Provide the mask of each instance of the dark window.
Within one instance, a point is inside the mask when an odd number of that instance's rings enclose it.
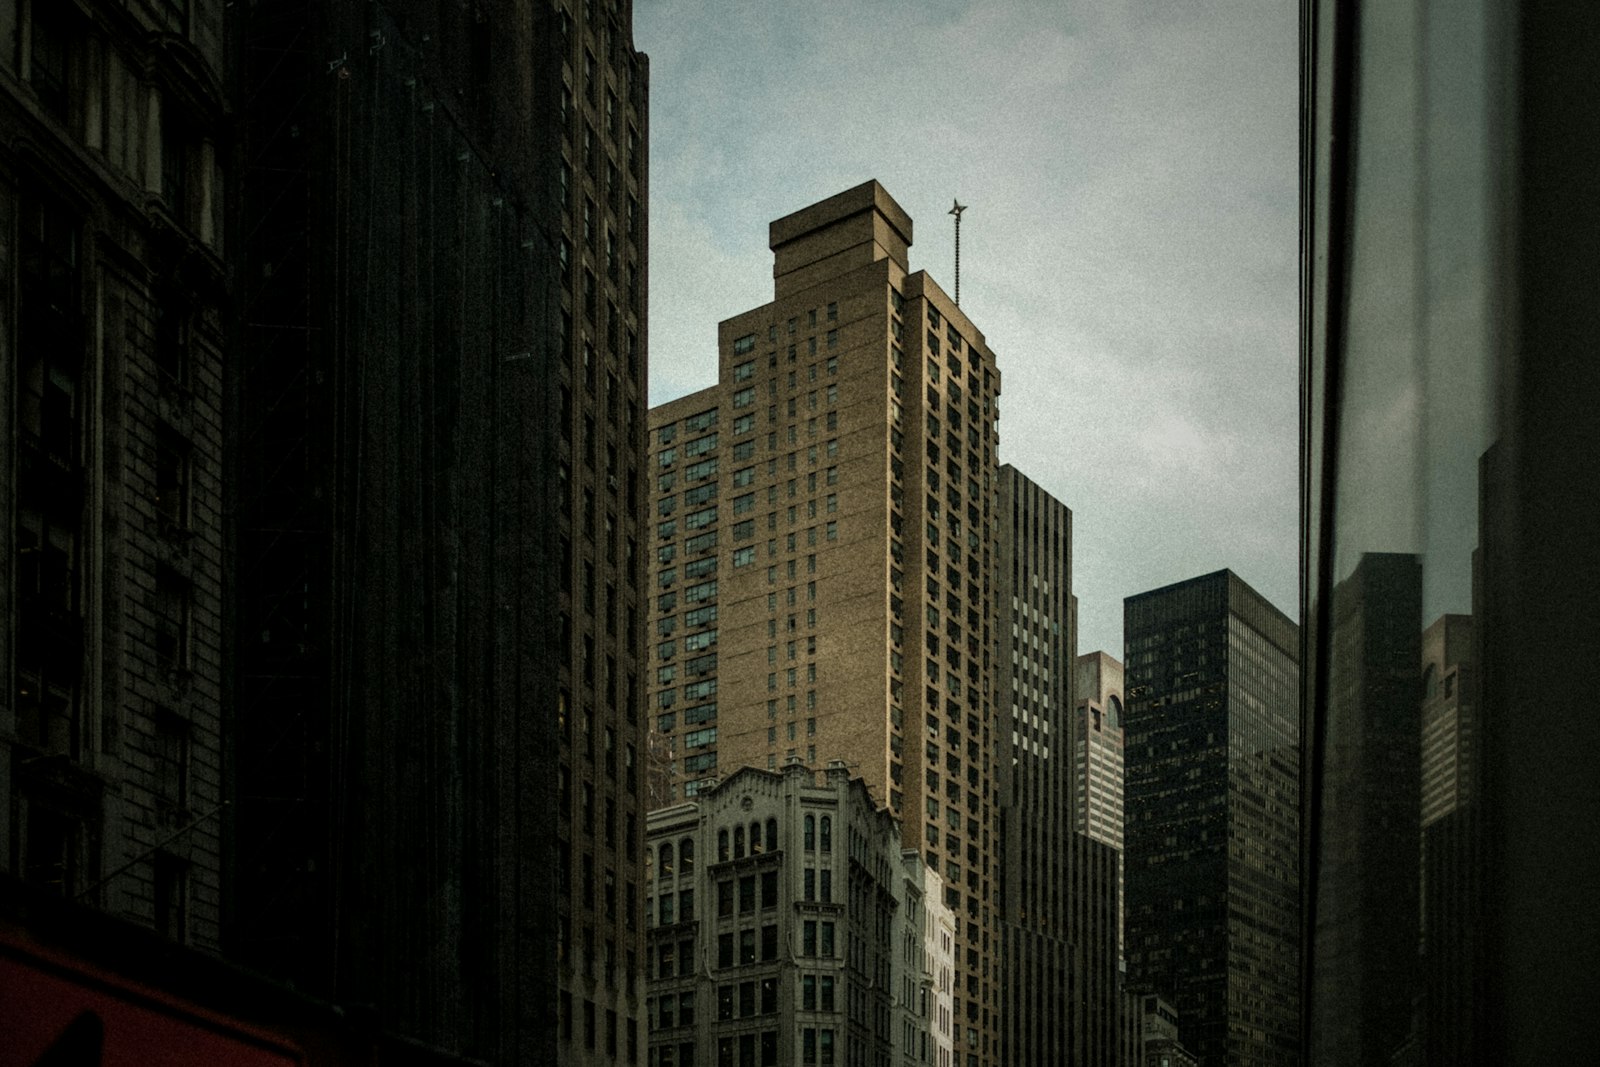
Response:
[[[189,871],[187,863],[166,853],[158,853],[153,860],[154,921],[156,930],[172,941],[182,944],[187,940],[188,926]]]
[[[164,100],[161,118],[161,183],[162,195],[170,212],[181,223],[187,223],[188,185],[188,136],[187,125],[175,104],[170,99]]]
[[[761,934],[761,960],[766,961],[776,960],[778,952],[778,927],[772,923],[762,927]]]
[[[61,5],[37,2],[32,9],[30,82],[45,110],[61,120],[66,120],[68,109],[68,88],[70,36]]]
[[[161,804],[167,808],[181,811],[189,807],[190,733],[189,724],[171,711],[162,708],[155,716],[155,745],[156,795]]]
[[[753,913],[755,909],[756,897],[756,879],[754,875],[750,875],[739,878],[739,911],[740,915]]]

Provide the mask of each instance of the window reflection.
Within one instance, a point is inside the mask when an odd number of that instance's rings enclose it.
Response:
[[[1308,768],[1305,1046],[1310,1064],[1474,1064],[1483,966],[1478,931],[1484,879],[1476,774],[1479,565],[1480,470],[1494,462],[1494,217],[1497,183],[1491,151],[1496,102],[1485,4],[1415,0],[1383,5],[1311,4],[1312,44],[1305,205],[1309,212],[1306,335]]]

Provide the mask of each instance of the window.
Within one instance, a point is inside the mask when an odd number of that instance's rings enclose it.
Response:
[[[732,565],[736,568],[746,566],[754,561],[756,550],[754,546],[747,546],[735,549],[732,558]]]
[[[740,945],[739,956],[739,964],[744,965],[756,962],[756,931],[752,929],[744,929],[739,932]]]
[[[753,874],[739,878],[738,889],[739,911],[741,915],[752,914],[756,907],[756,878]]]
[[[736,339],[733,344],[733,353],[736,355],[742,355],[753,351],[756,343],[756,336],[753,332],[742,336]]]
[[[732,402],[734,408],[738,409],[750,406],[754,401],[755,395],[755,391],[754,387],[747,387],[736,391],[733,395]]]
[[[58,13],[58,6],[41,4],[34,7],[31,32],[31,62],[30,82],[41,103],[48,112],[63,120],[67,119],[68,103],[68,67],[70,44],[67,28]]]
[[[717,680],[713,678],[687,684],[683,688],[683,696],[686,703],[707,699],[716,693],[717,685]],[[693,717],[698,709],[691,709],[684,712],[686,722],[692,722],[705,721]]]
[[[154,860],[154,882],[153,891],[156,930],[169,939],[181,944],[187,941],[189,891],[188,864],[179,858],[158,852]]]
[[[188,523],[187,495],[189,479],[189,460],[187,448],[182,440],[174,435],[162,433],[157,440],[156,454],[155,505],[163,533],[174,533],[187,529]]]

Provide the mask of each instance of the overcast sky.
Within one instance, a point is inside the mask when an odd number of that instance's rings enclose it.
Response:
[[[635,0],[635,46],[651,56],[650,348],[652,405],[714,382],[717,322],[772,299],[769,221],[875,177],[915,220],[911,263],[953,291],[952,199],[970,206],[962,220],[962,308],[984,332],[1002,368],[1001,455],[1073,509],[1075,591],[1080,599],[1080,651],[1122,652],[1122,598],[1227,566],[1297,618],[1297,6],[1277,0],[894,0]]]

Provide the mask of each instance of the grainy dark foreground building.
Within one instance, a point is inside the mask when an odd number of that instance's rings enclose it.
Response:
[[[647,62],[632,50],[625,5],[350,3],[256,6],[241,15],[243,130],[238,401],[237,900],[230,931],[239,958],[342,1002],[370,1004],[381,1020],[431,1044],[497,1062],[627,1062],[639,1049],[639,644],[638,457],[643,449]]]
[[[180,17],[171,6],[6,1],[0,4],[0,366],[6,402],[0,406],[0,542],[6,567],[0,649],[8,689],[0,711],[0,870],[17,882],[162,932],[174,941],[216,953],[222,944],[226,613],[224,599],[227,538],[223,448],[230,261],[224,207],[231,143],[229,65],[221,3],[199,3]]]
[[[122,917],[242,964],[411,1048],[474,1062],[638,1062],[641,1043],[639,537],[646,331],[648,61],[632,49],[628,3],[140,0],[0,0],[0,271],[5,279],[0,355],[9,390],[3,425],[7,615],[0,646],[13,688],[0,725],[7,900],[29,938],[73,913],[28,903],[52,895]],[[155,973],[110,948],[100,965]]]

